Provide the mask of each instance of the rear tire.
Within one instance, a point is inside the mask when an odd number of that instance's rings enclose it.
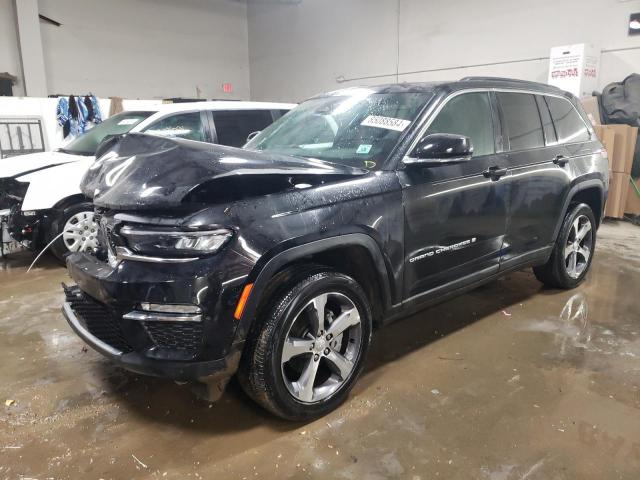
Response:
[[[596,244],[596,220],[591,208],[586,204],[582,203],[571,206],[563,222],[551,255],[546,264],[533,268],[536,278],[545,285],[555,288],[568,289],[578,286],[585,278],[592,262]]]
[[[55,241],[51,246],[51,250],[58,260],[64,263],[68,255],[73,252],[84,252],[91,253],[96,251],[98,244],[98,225],[95,219],[94,208],[92,203],[88,202],[79,202],[64,209],[63,212],[52,222],[48,243],[62,233],[62,236]]]
[[[238,378],[245,392],[261,406],[278,416],[288,420],[305,421],[320,417],[337,408],[345,399],[362,371],[371,336],[371,312],[365,292],[354,279],[343,274],[324,269],[304,272],[292,278],[283,289],[276,290],[272,301],[261,310],[249,335],[238,373]],[[315,312],[325,312],[319,316]]]

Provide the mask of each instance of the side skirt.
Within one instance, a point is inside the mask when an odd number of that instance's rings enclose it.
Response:
[[[475,273],[415,296],[394,307],[388,311],[382,322],[385,325],[406,317],[432,306],[468,292],[505,275],[525,268],[544,264],[548,259],[553,249],[553,244],[519,256],[501,264],[498,271],[493,267]]]

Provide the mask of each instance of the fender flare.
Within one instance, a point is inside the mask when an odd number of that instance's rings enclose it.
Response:
[[[252,290],[239,322],[236,341],[243,341],[254,320],[261,297],[261,293],[264,291],[273,275],[285,266],[304,257],[339,247],[350,246],[358,246],[363,247],[370,253],[378,277],[383,296],[382,303],[383,310],[388,310],[392,300],[392,278],[383,257],[381,249],[372,237],[363,233],[349,233],[325,238],[289,248],[280,252],[268,259],[261,268],[258,264],[250,275],[247,283],[253,283]]]
[[[578,192],[596,187],[599,190],[601,198],[601,205],[602,207],[601,218],[596,220],[600,223],[604,215],[604,209],[606,200],[605,195],[604,182],[600,179],[592,179],[583,181],[573,186],[566,195],[562,211],[562,214],[557,221],[553,236],[553,241],[555,243],[565,217],[567,213],[572,200]]]

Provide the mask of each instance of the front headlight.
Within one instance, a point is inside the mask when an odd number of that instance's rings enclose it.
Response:
[[[222,228],[213,230],[192,231],[178,230],[171,230],[162,228],[124,226],[119,231],[130,249],[140,254],[163,256],[190,256],[216,253],[233,235],[232,230]]]

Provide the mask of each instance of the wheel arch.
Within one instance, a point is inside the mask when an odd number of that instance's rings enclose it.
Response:
[[[272,256],[261,265],[255,267],[247,282],[254,285],[241,317],[238,332],[241,337],[249,331],[258,311],[263,295],[273,277],[286,268],[304,263],[323,265],[354,277],[361,285],[372,302],[373,317],[376,324],[392,304],[394,296],[390,271],[384,259],[381,249],[372,237],[363,233],[351,233],[314,241],[289,248]],[[237,337],[237,342],[244,339]]]
[[[571,205],[576,202],[585,203],[592,209],[598,226],[603,218],[605,202],[606,201],[603,181],[599,179],[591,179],[575,184],[569,191],[565,199],[562,211],[562,215],[559,216],[554,232],[553,239],[556,239],[562,226],[562,223]]]
[[[63,211],[72,206],[78,203],[82,203],[84,202],[88,203],[92,203],[90,199],[89,199],[81,193],[77,193],[63,198],[58,201],[52,208],[56,210],[60,210]]]

